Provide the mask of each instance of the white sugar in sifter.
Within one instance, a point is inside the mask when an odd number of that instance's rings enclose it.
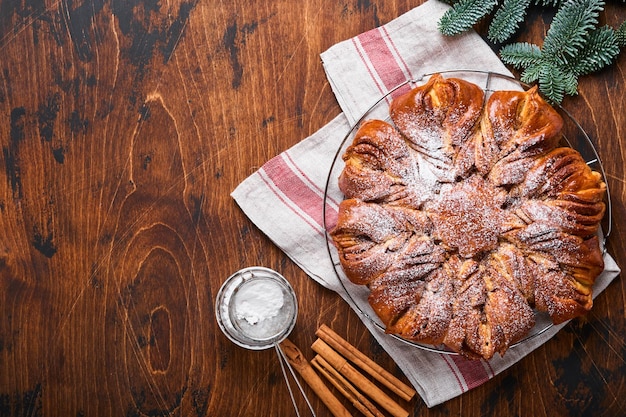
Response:
[[[297,315],[297,302],[294,290],[286,279],[276,271],[263,267],[256,266],[239,270],[228,278],[221,287],[217,295],[215,308],[217,321],[222,331],[232,342],[241,347],[252,350],[262,350],[274,347],[277,354],[281,368],[296,414],[300,417],[286,369],[290,372],[310,410],[311,414],[315,417],[315,413],[285,354],[280,347],[280,343],[285,340],[295,326]]]

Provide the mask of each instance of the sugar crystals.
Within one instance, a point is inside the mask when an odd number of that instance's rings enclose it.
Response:
[[[241,331],[249,337],[258,340],[270,338],[281,332],[288,323],[293,310],[285,301],[282,285],[274,280],[261,278],[250,280],[240,287],[233,298],[233,306],[236,325]]]
[[[281,288],[272,281],[266,280],[253,281],[248,285],[241,288],[237,296],[235,307],[235,311],[237,319],[246,321],[251,325],[261,324],[268,319],[275,317],[279,312],[284,303],[284,298]]]

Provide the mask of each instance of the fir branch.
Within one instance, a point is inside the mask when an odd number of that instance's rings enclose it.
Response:
[[[555,7],[560,6],[561,2],[562,4],[564,0],[535,0],[535,4],[540,6],[547,7]]]
[[[626,21],[624,21],[619,27],[616,31],[616,36],[618,44],[620,48],[625,48],[626,46]]]
[[[544,40],[542,47],[524,42],[504,45],[499,52],[503,62],[521,70],[520,79],[527,84],[538,83],[540,90],[549,101],[560,104],[565,95],[577,95],[578,77],[598,70],[613,63],[622,48],[626,48],[626,22],[622,23],[617,30],[607,26],[598,29],[599,15],[604,10],[605,0],[443,0],[452,4],[452,8],[445,13],[439,23],[439,30],[446,35],[453,35],[467,30],[497,7],[487,33],[489,40],[502,43],[509,39],[523,21],[531,3],[543,7],[558,7]]]
[[[516,68],[520,69],[528,66],[541,59],[542,55],[540,48],[536,45],[524,42],[520,43],[516,43],[503,46],[500,51],[501,59],[506,63],[512,65]]]
[[[439,21],[439,29],[442,34],[450,36],[461,33],[469,29],[481,19],[490,13],[497,4],[497,0],[461,0],[453,4],[452,8],[446,11]]]
[[[541,91],[550,102],[560,103],[565,95],[577,95],[578,77],[585,74],[596,71],[610,64],[619,53],[616,32],[611,28],[606,26],[595,30],[587,37],[585,43],[575,57],[568,62],[564,62],[536,45],[528,43],[515,43],[502,47],[500,53],[503,62],[519,69],[523,69],[521,76],[521,81],[530,84],[538,81]]]
[[[544,52],[565,63],[571,58],[576,56],[577,52],[584,45],[587,35],[597,26],[599,13],[603,10],[604,5],[604,1],[600,0],[569,0],[559,9],[552,22],[548,31],[542,48]]]
[[[531,0],[504,0],[501,7],[496,12],[492,21],[489,26],[488,33],[488,38],[493,42],[503,42],[510,38],[517,30],[520,24],[524,19]]]
[[[561,83],[562,81],[564,90],[566,95],[574,96],[578,94],[578,75],[570,71],[563,71],[562,76]]]
[[[605,26],[590,33],[585,43],[585,47],[576,55],[576,59],[571,61],[571,64],[568,66],[575,75],[578,76],[597,71],[612,63],[620,52],[616,32],[611,27]]]
[[[565,89],[564,85],[565,81],[565,77],[561,70],[558,67],[549,65],[542,65],[538,81],[540,90],[544,93],[549,100],[558,103],[562,102],[565,95]]]
[[[520,79],[523,83],[532,84],[539,80],[541,74],[547,71],[542,67],[550,65],[540,60],[538,60],[527,66],[521,74]]]

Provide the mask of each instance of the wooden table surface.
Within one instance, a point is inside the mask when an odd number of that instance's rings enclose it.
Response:
[[[405,378],[340,297],[311,281],[247,219],[230,196],[231,190],[266,161],[318,130],[340,111],[324,73],[319,54],[336,43],[387,22],[422,3],[418,0],[276,0],[104,1],[0,0],[0,331],[0,416],[286,416],[294,414],[274,350],[255,352],[236,347],[218,330],[213,303],[222,281],[240,268],[259,264],[279,271],[292,282],[301,305],[297,325],[290,337],[310,359],[317,326],[326,324],[399,377]],[[406,405],[412,416],[626,416],[626,283],[618,277],[598,299],[588,317],[572,322],[553,339],[508,370],[483,385],[430,410],[418,396]],[[626,265],[625,161],[626,157],[626,52],[609,68],[581,80],[579,95],[563,102],[595,141],[604,164],[613,201],[614,225],[607,248],[620,265]],[[524,39],[539,42],[550,20],[534,12],[526,24]],[[615,27],[626,18],[626,5],[612,1],[603,20]],[[308,391],[318,416],[330,415],[322,403]]]

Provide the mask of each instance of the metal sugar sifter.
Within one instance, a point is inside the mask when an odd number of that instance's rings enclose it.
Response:
[[[251,350],[265,350],[273,347],[277,354],[281,368],[296,414],[300,416],[286,370],[287,367],[314,417],[315,413],[285,354],[280,347],[280,343],[285,340],[295,326],[298,308],[295,293],[288,281],[276,271],[263,267],[254,266],[237,271],[224,282],[217,295],[215,307],[217,321],[222,331],[232,342],[241,347]]]

